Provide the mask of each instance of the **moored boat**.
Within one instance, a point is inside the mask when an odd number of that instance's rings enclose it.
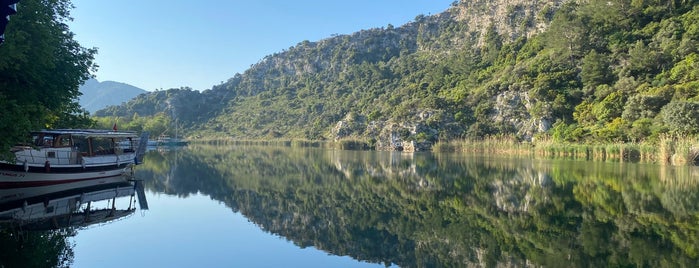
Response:
[[[189,143],[188,142],[182,139],[178,138],[173,138],[165,135],[161,135],[158,139],[157,141],[157,145],[160,146],[185,146]]]
[[[127,179],[126,175],[130,174],[132,167],[136,162],[137,152],[135,148],[138,135],[133,132],[85,129],[58,129],[54,130],[40,130],[32,133],[33,144],[12,147],[15,158],[15,162],[0,161],[0,190],[45,186],[73,184],[78,184],[85,181],[111,183],[115,180]]]

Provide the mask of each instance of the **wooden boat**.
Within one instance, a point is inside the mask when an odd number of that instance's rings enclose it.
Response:
[[[137,163],[137,151],[135,147],[138,136],[133,132],[105,130],[79,129],[57,129],[32,132],[33,144],[12,147],[12,152],[15,156],[15,162],[0,161],[0,190],[13,190],[30,187],[67,185],[71,187],[77,186],[81,183],[111,183],[120,180],[125,181],[132,170],[133,165]]]

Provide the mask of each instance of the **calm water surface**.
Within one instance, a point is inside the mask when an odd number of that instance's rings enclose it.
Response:
[[[695,167],[672,167],[626,163],[596,163],[575,161],[504,158],[449,154],[339,151],[281,147],[237,147],[191,146],[180,150],[156,150],[148,153],[144,164],[137,167],[136,177],[143,182],[148,209],[136,209],[126,217],[85,227],[43,231],[18,230],[6,226],[1,233],[0,264],[10,265],[38,258],[63,258],[70,267],[380,267],[544,266],[553,267],[641,266],[646,267],[699,267],[699,169]],[[128,196],[106,206],[138,207],[138,202]]]

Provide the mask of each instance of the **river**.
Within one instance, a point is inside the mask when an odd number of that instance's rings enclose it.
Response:
[[[45,239],[46,233],[34,236],[25,230],[23,236],[38,240],[35,251],[42,252],[40,247],[50,247],[72,267],[425,267],[511,266],[586,267],[611,266],[644,267],[699,267],[699,167],[678,167],[647,164],[553,160],[460,154],[413,153],[333,150],[314,148],[190,145],[189,147],[149,151],[142,165],[137,166],[135,176],[144,186],[148,209],[139,208],[131,215],[114,221],[68,230],[53,231],[54,239]],[[1,233],[0,241],[16,239],[8,230]],[[15,246],[16,242],[3,242],[4,248]]]

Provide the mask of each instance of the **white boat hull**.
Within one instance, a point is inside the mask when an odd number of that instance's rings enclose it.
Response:
[[[67,190],[77,188],[93,186],[103,184],[125,182],[130,178],[131,166],[123,168],[99,171],[72,173],[39,173],[18,171],[0,170],[0,202],[5,202]]]

